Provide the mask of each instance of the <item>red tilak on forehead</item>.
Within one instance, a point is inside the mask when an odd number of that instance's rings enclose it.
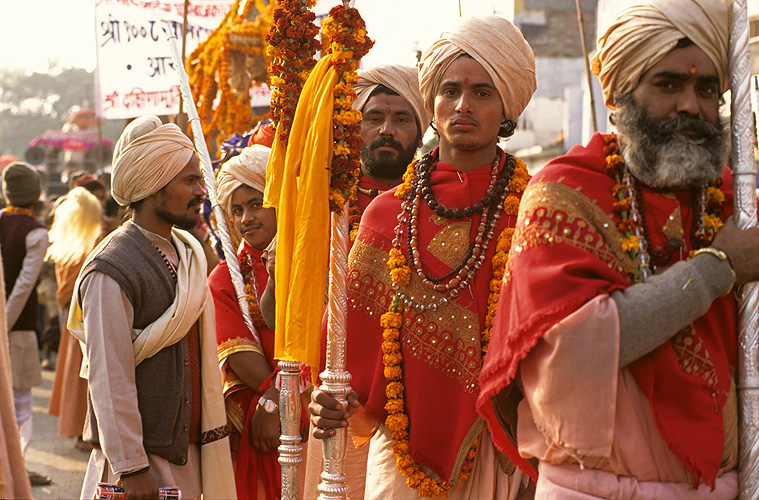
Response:
[[[467,77],[465,77],[464,80],[464,84],[468,84],[467,85],[470,83],[470,79]]]
[[[691,65],[691,66],[689,70],[689,74],[691,75],[695,75],[697,71],[697,69],[695,65]]]

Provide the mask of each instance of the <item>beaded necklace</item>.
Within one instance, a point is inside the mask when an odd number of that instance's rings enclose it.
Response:
[[[429,172],[432,162],[423,159],[409,166],[402,185],[396,190],[396,197],[405,198],[388,261],[394,293],[391,298],[389,309],[379,319],[384,330],[382,347],[387,400],[385,425],[395,442],[393,448],[398,469],[406,478],[406,484],[421,496],[444,498],[454,486],[440,477],[430,478],[410,456],[409,442],[409,419],[405,412],[403,376],[403,358],[400,341],[400,330],[403,323],[403,311],[412,307],[419,312],[434,311],[448,303],[446,296],[436,303],[426,305],[416,304],[399,288],[408,286],[412,272],[400,247],[403,223],[408,222],[408,239],[418,241],[418,209],[424,189],[420,185],[422,179],[429,179]],[[518,215],[519,197],[530,179],[524,162],[508,154],[500,179],[497,172],[499,156],[495,160],[488,192],[489,200],[482,199],[481,221],[475,240],[462,264],[454,271],[455,277],[444,284],[440,282],[446,277],[434,280],[422,272],[417,247],[409,245],[409,254],[415,271],[427,286],[442,292],[443,288],[455,299],[460,288],[468,286],[463,277],[472,280],[485,259],[485,251],[502,212],[509,216]],[[491,263],[493,274],[490,284],[484,330],[481,335],[481,347],[483,357],[487,349],[514,229],[506,228],[500,233]],[[458,482],[469,479],[480,441],[479,436],[468,451],[460,471]],[[505,187],[492,197],[498,184]],[[435,199],[425,196],[428,204]],[[469,207],[475,213],[476,207]],[[457,216],[457,209],[452,215]]]
[[[356,197],[354,197],[350,200],[349,219],[349,233],[350,241],[354,242],[358,232],[358,228],[363,214],[363,210],[360,206]],[[376,188],[367,189],[357,186],[357,190],[363,194],[371,197],[372,199],[385,192],[384,190],[380,190]]]
[[[256,285],[255,267],[251,255],[244,251],[240,260],[240,269],[243,276],[245,294],[252,322],[258,328],[266,326],[266,324],[261,313],[260,306],[259,297]]]
[[[651,258],[649,254],[649,246],[650,238],[642,206],[643,196],[639,186],[639,181],[631,174],[619,152],[619,147],[616,133],[604,136],[605,146],[604,151],[606,166],[606,173],[617,181],[611,193],[618,200],[612,206],[618,230],[623,234],[622,248],[633,260],[635,267],[627,270],[628,275],[633,283],[644,281],[653,274]],[[710,243],[723,224],[720,217],[725,199],[723,194],[718,188],[721,183],[721,178],[713,183],[698,187],[695,194],[694,222],[692,226],[691,239],[695,248],[703,248]]]
[[[158,252],[167,266],[175,282],[178,281],[178,277],[176,268],[165,253],[157,246],[153,243],[151,243]]]

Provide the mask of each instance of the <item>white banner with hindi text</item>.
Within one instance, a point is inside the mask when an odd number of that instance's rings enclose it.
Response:
[[[166,32],[166,22],[170,23],[181,45],[184,0],[96,0],[97,67],[95,73],[96,108],[98,116],[107,119],[126,119],[148,114],[163,115],[178,113],[181,97],[177,75],[173,68]],[[191,0],[189,4],[186,49],[187,56],[220,24],[231,5],[232,0]]]

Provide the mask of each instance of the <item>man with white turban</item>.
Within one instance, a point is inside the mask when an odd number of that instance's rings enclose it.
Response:
[[[728,84],[729,2],[714,0],[655,0],[624,10],[600,38],[594,65],[618,134],[595,134],[585,147],[577,146],[547,165],[532,179],[523,197],[512,252],[503,282],[488,356],[480,375],[481,388],[477,406],[503,450],[537,480],[536,498],[735,499],[738,494],[737,454],[738,428],[736,395],[737,347],[736,303],[731,288],[759,278],[759,228],[739,232],[732,220],[732,181],[726,162],[728,139],[719,112],[720,98]]]
[[[217,175],[218,197],[236,234],[243,239],[237,256],[245,285],[246,299],[252,321],[262,345],[258,344],[243,319],[226,260],[217,265],[208,279],[214,303],[219,360],[221,364],[225,399],[238,498],[280,498],[281,476],[277,453],[280,433],[279,392],[275,383],[277,362],[274,358],[274,332],[267,327],[261,313],[260,300],[269,278],[262,256],[276,234],[276,220],[275,209],[262,207],[266,178],[266,167],[270,152],[268,147],[256,144],[247,147],[223,164]]]
[[[200,244],[187,230],[195,227],[204,194],[201,171],[191,142],[174,123],[165,125],[155,116],[143,116],[128,125],[114,148],[112,192],[115,199],[132,210],[132,219],[112,233],[89,254],[78,277],[68,319],[68,329],[82,342],[84,356],[82,371],[89,384],[88,416],[82,438],[93,445],[81,498],[94,498],[97,482],[122,483],[128,498],[156,498],[158,487],[178,486],[184,498],[236,498],[216,347],[212,303],[206,280],[206,260]]]
[[[495,311],[491,281],[500,279],[521,193],[528,177],[524,163],[497,147],[499,137],[512,135],[516,121],[535,91],[534,54],[518,29],[506,19],[490,17],[465,21],[454,30],[443,34],[423,55],[419,68],[420,91],[426,110],[433,115],[441,146],[410,166],[396,190],[379,196],[366,210],[349,258],[347,364],[356,392],[349,395],[350,413],[321,391],[314,390],[310,407],[315,438],[329,437],[352,414],[351,421],[364,423],[363,435],[356,424],[355,435],[369,441],[365,499],[408,499],[429,496],[468,500],[487,498],[515,499],[529,483],[526,478],[498,453],[474,406],[479,388],[477,378],[489,337],[489,309]]]

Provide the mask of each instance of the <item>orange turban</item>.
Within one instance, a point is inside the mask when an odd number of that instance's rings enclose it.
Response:
[[[510,120],[516,120],[524,110],[536,89],[535,62],[533,51],[519,30],[508,20],[495,16],[481,18],[471,18],[458,25],[454,30],[445,33],[423,54],[418,71],[420,89],[427,110],[434,115],[434,105],[435,97],[443,75],[452,62],[463,54],[467,54],[477,61],[489,74],[499,94],[503,106],[505,117]]]
[[[131,122],[122,133],[114,148],[111,187],[112,196],[121,205],[139,201],[157,192],[165,186],[186,167],[195,151],[191,141],[176,124],[163,124],[157,116],[146,115]]]
[[[643,74],[667,55],[675,46],[680,39],[687,38],[705,52],[716,68],[722,92],[726,91],[729,85],[729,55],[728,51],[730,8],[731,3],[724,0],[656,0],[621,11],[610,27],[597,41],[598,51],[592,62],[592,72],[598,76],[602,86],[605,102],[609,108],[614,109],[614,94],[626,95],[636,88]]]

